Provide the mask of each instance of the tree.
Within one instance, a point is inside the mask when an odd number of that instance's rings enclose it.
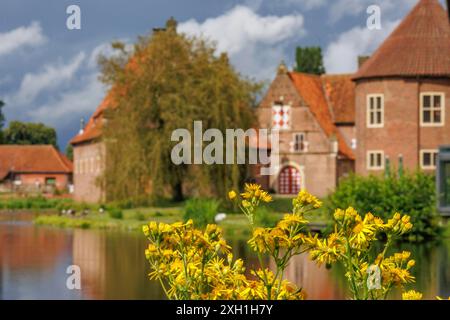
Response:
[[[48,127],[41,123],[26,123],[17,121],[13,121],[9,123],[9,125],[4,131],[4,144],[31,145],[52,145],[58,148],[57,143],[57,137],[56,132],[54,128]]]
[[[0,102],[0,129],[2,129],[4,125],[5,119],[5,117],[3,113],[3,109],[2,109],[4,106],[5,105],[3,101],[1,99]]]
[[[323,60],[322,49],[319,47],[296,47],[296,71],[299,72],[314,74],[320,75],[326,72],[323,64]]]
[[[65,154],[68,159],[72,161],[73,161],[73,146],[69,143],[66,147]]]
[[[0,102],[0,144],[3,144],[4,137],[3,136],[3,129],[2,131],[5,121],[5,116],[4,116],[2,108],[3,108],[5,104],[4,103],[1,99]]]
[[[253,126],[256,122],[253,110],[260,85],[242,77],[232,68],[225,53],[218,58],[215,54],[215,47],[201,38],[189,37],[176,33],[176,22],[170,19],[166,29],[157,31],[150,36],[140,37],[134,48],[133,54],[126,52],[123,45],[113,44],[119,53],[111,58],[101,58],[100,63],[104,81],[112,86],[110,93],[115,106],[106,113],[107,125],[104,131],[104,139],[106,146],[106,166],[102,184],[105,188],[107,200],[121,200],[130,199],[138,201],[149,196],[157,197],[169,194],[176,200],[184,199],[186,189],[192,195],[224,195],[227,190],[238,187],[246,173],[247,167],[234,165],[175,165],[171,160],[171,150],[178,143],[171,141],[172,132],[176,129],[185,128],[192,132],[194,120],[203,121],[203,129],[216,128],[224,132],[228,128],[241,128],[245,130]]]

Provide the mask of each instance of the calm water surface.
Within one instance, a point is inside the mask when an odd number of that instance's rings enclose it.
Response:
[[[163,299],[164,295],[158,284],[147,279],[148,267],[144,254],[146,239],[139,233],[135,233],[88,230],[69,230],[34,226],[31,222],[32,215],[16,213],[0,213],[0,299]],[[415,274],[417,281],[415,288],[424,293],[425,298],[434,299],[436,295],[450,296],[450,241],[446,240],[441,244],[409,246],[405,245],[398,249],[411,250],[416,261]],[[337,267],[329,270],[323,267],[318,267],[305,256],[298,256],[290,264],[287,271],[287,278],[306,289],[309,299],[345,299],[347,295],[345,281]],[[81,290],[67,290],[66,285],[66,270],[69,265],[78,265],[81,269]],[[242,240],[228,240],[235,250],[234,255],[242,257],[251,263],[256,263],[256,258],[247,249],[246,242]]]

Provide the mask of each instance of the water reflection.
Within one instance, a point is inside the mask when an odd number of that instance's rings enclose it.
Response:
[[[30,221],[24,222],[23,216],[6,217],[0,213],[0,277],[0,298],[5,299],[163,299],[164,295],[158,283],[149,281],[147,277],[149,269],[143,254],[147,241],[138,233],[126,233],[86,230],[65,230],[33,226]],[[397,249],[411,250],[416,261],[415,274],[417,278],[416,288],[424,293],[425,298],[434,299],[436,295],[450,296],[450,242],[418,246],[404,245]],[[345,280],[339,267],[328,270],[324,267],[318,267],[305,256],[294,257],[287,270],[287,278],[305,289],[309,299],[344,299],[348,297]],[[70,290],[66,289],[67,267],[73,264],[80,265],[82,290]],[[233,240],[229,242],[233,246],[235,256],[243,257],[251,265],[257,265],[257,258],[248,248],[245,240]],[[394,297],[400,297],[398,292]]]

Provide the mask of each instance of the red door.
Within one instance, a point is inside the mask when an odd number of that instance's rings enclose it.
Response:
[[[300,171],[295,168],[291,166],[287,166],[289,167],[284,167],[280,173],[279,178],[279,193],[282,194],[297,194],[300,190],[301,189],[300,182]]]

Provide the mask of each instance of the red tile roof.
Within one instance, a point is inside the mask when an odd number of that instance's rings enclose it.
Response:
[[[70,142],[73,145],[75,145],[91,141],[101,137],[102,132],[102,128],[104,121],[104,111],[109,108],[115,108],[114,102],[116,94],[123,94],[126,89],[122,86],[114,85],[109,91],[101,103],[91,117],[82,132],[77,134]],[[130,58],[125,67],[126,72],[132,72],[137,74],[142,70],[139,68],[139,64],[144,58],[143,52],[135,55]]]
[[[334,136],[338,139],[339,150],[340,154],[350,159],[356,159],[350,147],[348,146],[343,137],[337,129],[334,123],[332,112],[327,100],[325,92],[324,85],[322,81],[322,77],[315,75],[294,72],[290,72],[289,75],[299,93],[317,120],[319,124],[327,136],[330,137]],[[349,104],[353,104],[355,103],[349,100]]]
[[[401,23],[384,42],[368,61],[367,60],[354,76],[355,80],[359,79],[379,77],[408,76],[408,77],[425,76],[450,76],[450,23],[446,12],[437,0],[420,0],[417,4]]]
[[[102,132],[102,128],[104,120],[104,110],[111,107],[113,93],[111,89],[102,102],[91,117],[82,132],[75,136],[70,142],[73,145],[79,144],[84,142],[88,142],[96,139],[100,137]]]
[[[352,80],[352,74],[343,74],[341,75],[322,75],[322,81],[325,89],[325,93],[332,111],[333,119],[336,124],[355,124],[355,84]]]
[[[66,156],[62,154],[50,145],[0,145],[0,180],[5,178],[10,172],[31,173],[72,173],[73,169],[72,163]]]

